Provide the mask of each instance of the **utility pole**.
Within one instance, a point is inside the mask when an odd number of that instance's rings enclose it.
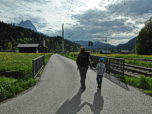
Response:
[[[102,41],[105,41],[105,52],[107,57],[107,37],[104,38],[106,39]],[[101,36],[97,36],[97,38],[103,38]]]
[[[63,54],[64,52],[64,24],[62,24],[62,35],[63,41],[62,39],[62,44]]]
[[[106,44],[105,47],[106,57],[107,55],[107,38],[106,36],[105,40]]]

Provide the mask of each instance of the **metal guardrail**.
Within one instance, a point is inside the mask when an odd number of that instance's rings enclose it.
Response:
[[[32,59],[33,72],[33,78],[35,78],[38,73],[42,68],[43,64],[44,66],[45,60],[45,56],[43,56],[45,55],[41,56],[33,60]]]
[[[105,56],[100,56],[90,55],[90,58],[93,63],[92,64],[93,67],[97,67],[96,66],[99,62],[99,60],[101,57],[104,58],[104,62],[106,69],[106,73],[110,74],[111,73],[115,74],[113,75],[117,74],[117,76],[122,76],[120,77],[124,78],[124,59],[118,58],[109,57]]]

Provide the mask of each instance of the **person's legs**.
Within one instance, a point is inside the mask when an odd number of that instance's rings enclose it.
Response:
[[[96,78],[98,86],[99,86],[99,75],[97,75],[97,78]]]
[[[80,78],[81,88],[82,86],[82,77],[83,79],[82,74],[82,70],[80,66],[79,70],[80,74]]]
[[[87,68],[84,68],[84,88],[86,89],[85,81],[86,79]]]
[[[100,81],[99,83],[101,87],[102,85],[102,81],[103,75],[102,75],[98,77],[100,78]]]
[[[80,74],[81,80],[80,79],[81,84],[81,88],[84,89],[86,88],[85,85],[86,73],[85,75],[86,71],[86,68],[82,67],[80,67],[79,72],[80,70]]]

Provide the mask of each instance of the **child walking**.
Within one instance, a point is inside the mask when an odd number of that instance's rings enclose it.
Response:
[[[100,89],[101,89],[102,81],[103,75],[106,69],[105,66],[106,65],[102,62],[104,62],[104,58],[100,58],[99,61],[99,62],[96,67],[97,68],[93,68],[93,70],[97,70],[97,78],[96,78],[98,86],[96,87]]]

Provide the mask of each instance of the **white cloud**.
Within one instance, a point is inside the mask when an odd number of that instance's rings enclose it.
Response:
[[[95,40],[96,36],[100,35],[112,37],[117,39],[113,39],[109,40],[109,44],[116,45],[122,42],[126,42],[132,38],[136,37],[143,26],[144,28],[144,22],[150,18],[152,14],[152,9],[151,7],[152,1],[148,0],[147,1],[139,0],[133,0],[129,3],[114,13],[110,14],[124,4],[124,0],[73,0],[72,6],[71,4],[72,0],[10,0],[12,1],[0,0],[0,14],[1,16],[0,21],[7,23],[20,23],[21,21],[30,20],[34,25],[38,31],[51,36],[59,35],[62,36],[62,24],[64,21],[65,34],[66,32],[70,33],[74,33],[73,37],[77,37],[77,40]],[[126,4],[129,0],[125,0]],[[65,35],[66,38],[69,35]],[[69,11],[70,5],[71,7]],[[121,39],[116,38],[122,38]]]

